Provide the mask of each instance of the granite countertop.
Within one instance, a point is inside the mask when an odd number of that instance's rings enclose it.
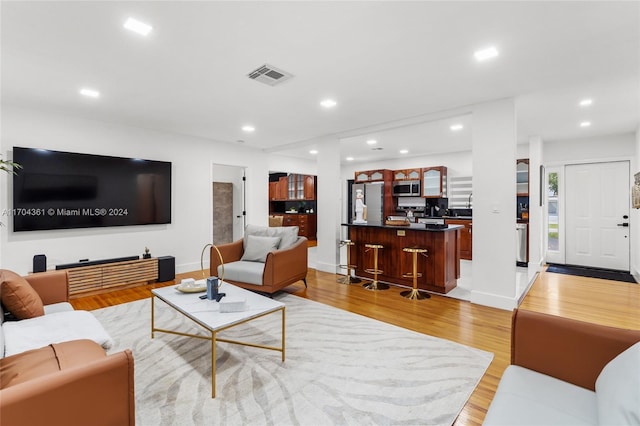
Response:
[[[408,226],[404,225],[397,225],[371,224],[367,223],[365,224],[343,223],[342,226],[348,226],[371,227],[389,229],[406,229],[418,231],[439,232],[443,232],[465,228],[461,225],[449,225],[445,228],[435,229],[430,229],[426,228],[425,224],[412,223]]]

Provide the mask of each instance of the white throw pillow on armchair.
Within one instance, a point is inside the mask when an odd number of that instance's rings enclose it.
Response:
[[[249,235],[247,238],[247,243],[242,257],[241,258],[242,261],[252,261],[264,263],[269,252],[277,249],[281,239],[280,237],[272,237]]]

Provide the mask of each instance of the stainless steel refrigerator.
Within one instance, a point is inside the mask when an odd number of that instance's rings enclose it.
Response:
[[[384,194],[384,182],[374,182],[372,183],[355,183],[352,185],[351,204],[349,210],[350,214],[350,218],[349,222],[353,222],[355,215],[355,209],[356,189],[362,189],[364,196],[364,203],[366,206],[367,215],[366,220],[368,224],[384,224],[384,210],[383,206]]]

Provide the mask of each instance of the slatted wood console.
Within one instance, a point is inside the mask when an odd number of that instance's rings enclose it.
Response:
[[[125,287],[143,283],[147,283],[156,280],[158,276],[158,258],[150,258],[102,264],[72,268],[68,269],[69,283],[69,296],[76,296],[80,294],[85,295],[88,293],[97,293],[107,291],[115,287]]]

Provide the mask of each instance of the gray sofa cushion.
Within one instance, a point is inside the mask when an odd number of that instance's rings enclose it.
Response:
[[[229,280],[258,285],[262,285],[262,279],[264,267],[264,263],[248,261],[234,261],[236,262],[224,263],[224,279]],[[218,276],[221,276],[221,267],[218,267]],[[220,291],[224,292],[223,286]]]
[[[484,422],[484,426],[497,425],[598,425],[598,419],[595,392],[580,387],[522,367],[511,365],[505,371],[499,385]]]
[[[245,232],[243,246],[244,250],[246,250],[248,242],[248,236],[253,235],[257,236],[280,237],[281,239],[278,249],[285,249],[294,245],[297,240],[299,228],[297,226],[275,227],[268,227],[253,225],[250,224],[245,227]]]
[[[598,377],[595,385],[597,401],[599,423],[603,425],[640,425],[640,343],[637,343],[620,354],[606,365]]]
[[[247,243],[242,256],[240,260],[244,261],[265,262],[268,253],[277,249],[281,239],[280,237],[270,237],[253,235],[249,235],[247,239]]]

